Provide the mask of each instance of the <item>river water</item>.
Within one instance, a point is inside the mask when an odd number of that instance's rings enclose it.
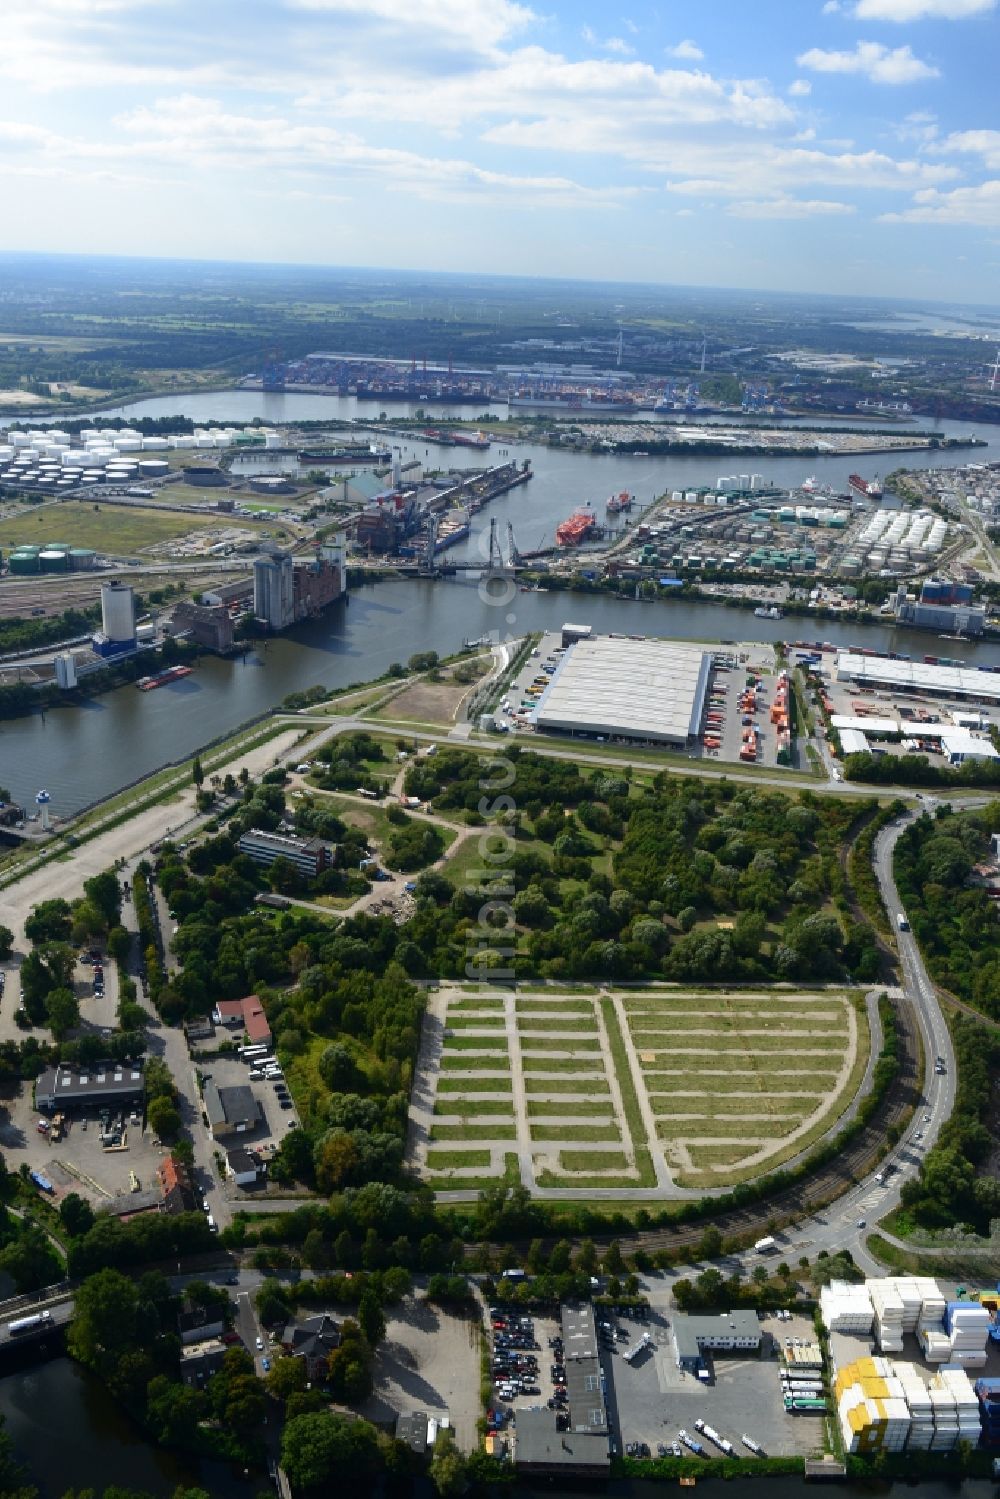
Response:
[[[70,1489],[93,1488],[99,1493],[110,1486],[127,1487],[168,1499],[178,1487],[203,1487],[216,1499],[248,1499],[265,1488],[267,1480],[252,1482],[223,1464],[189,1458],[153,1445],[117,1406],[98,1378],[65,1356],[48,1361],[28,1359],[26,1366],[0,1379],[0,1408],[18,1460],[27,1466],[44,1499],[58,1499]]]
[[[502,607],[482,597],[475,580],[396,581],[362,587],[323,616],[230,661],[205,656],[193,676],[148,694],[127,686],[90,702],[0,724],[0,782],[23,801],[45,786],[57,813],[69,813],[200,747],[275,705],[290,692],[316,685],[334,688],[369,679],[422,648],[449,654],[467,637],[557,627],[568,619],[593,624],[597,632],[616,631],[711,641],[730,638],[816,638],[918,655],[959,652],[970,664],[1000,661],[997,644],[942,644],[935,634],[795,619],[772,623],[714,603],[646,603],[562,593],[517,593]],[[875,472],[859,459],[638,458],[568,453],[534,443],[510,447],[511,456],[531,458],[534,479],[499,499],[478,516],[468,555],[479,557],[490,515],[512,522],[522,551],[551,540],[555,524],[586,499],[600,504],[614,490],[628,489],[644,504],[665,490],[714,482],[719,472],[758,470],[778,484],[794,485],[813,472],[819,482],[843,489],[850,471]],[[196,419],[302,421],[345,414],[340,398],[240,391],[137,402],[116,410],[126,418],[185,413]],[[489,454],[403,442],[404,456],[419,456],[431,464],[476,467],[507,456],[494,448]],[[1000,459],[1000,430],[987,429],[992,446],[974,451],[974,460]],[[940,465],[943,455],[924,452],[899,460],[912,465]],[[965,435],[963,423],[944,423],[942,435]]]
[[[27,1466],[44,1499],[59,1499],[67,1490],[93,1486],[98,1491],[113,1485],[137,1489],[160,1499],[169,1499],[178,1486],[202,1486],[216,1499],[249,1499],[268,1490],[265,1476],[248,1479],[219,1463],[200,1462],[152,1445],[114,1403],[99,1380],[64,1356],[48,1362],[38,1362],[0,1379],[0,1410],[18,1458]],[[595,1492],[604,1492],[608,1499],[656,1499],[664,1486],[624,1480],[586,1493],[560,1488],[561,1499],[594,1499]],[[919,1485],[920,1499],[988,1499],[996,1490],[987,1482],[969,1481],[961,1485],[932,1482]],[[818,1489],[798,1478],[768,1479],[765,1487],[747,1491],[767,1499],[813,1499]],[[835,1492],[847,1499],[903,1499],[912,1486],[874,1483],[838,1485]],[[719,1480],[700,1481],[696,1492],[704,1499],[730,1499],[734,1486]],[[517,1486],[511,1499],[537,1499],[553,1490]],[[414,1485],[414,1493],[428,1494],[427,1487]]]

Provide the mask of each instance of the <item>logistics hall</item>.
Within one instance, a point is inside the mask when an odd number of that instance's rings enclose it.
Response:
[[[700,648],[671,641],[629,639],[610,636],[579,640],[569,647],[539,705],[534,721],[538,731],[683,746],[698,735],[711,666],[711,653]]]

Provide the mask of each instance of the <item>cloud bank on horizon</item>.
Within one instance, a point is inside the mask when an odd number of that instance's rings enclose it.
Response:
[[[993,129],[999,0],[786,0],[638,3],[613,14],[589,0],[558,0],[546,7],[511,0],[270,0],[260,6],[225,0],[36,0],[6,19],[0,62],[0,178],[5,204],[0,248],[351,264],[995,301],[1000,245],[1000,132]]]

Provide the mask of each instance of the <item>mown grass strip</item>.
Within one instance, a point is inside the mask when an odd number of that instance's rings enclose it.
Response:
[[[430,1150],[427,1154],[427,1165],[430,1170],[446,1170],[468,1168],[489,1168],[492,1162],[491,1152],[487,1150],[470,1149],[465,1151],[453,1150]]]
[[[478,1126],[465,1124],[457,1125],[436,1124],[431,1127],[430,1139],[432,1143],[450,1141],[512,1141],[517,1137],[514,1124],[498,1123],[489,1125]]]
[[[527,1113],[529,1117],[559,1116],[589,1116],[605,1118],[612,1112],[609,1094],[605,1100],[593,1102],[586,1100],[560,1100],[529,1099],[527,1105]]]
[[[478,1070],[489,1072],[509,1072],[511,1064],[509,1056],[505,1049],[487,1054],[485,1052],[482,1057],[470,1056],[458,1051],[452,1054],[445,1053],[441,1056],[439,1065],[442,1071],[459,1070],[465,1072],[474,1072]]]
[[[433,1112],[438,1116],[457,1116],[465,1118],[474,1118],[480,1115],[500,1115],[513,1121],[513,1112],[512,1099],[466,1099],[458,1095],[450,1095],[436,1099]]]
[[[512,1082],[510,1077],[484,1077],[472,1079],[442,1077],[437,1080],[437,1095],[479,1093],[512,1094]]]
[[[544,1125],[533,1122],[530,1126],[532,1141],[562,1141],[573,1142],[600,1141],[616,1142],[622,1139],[617,1124],[599,1125]]]

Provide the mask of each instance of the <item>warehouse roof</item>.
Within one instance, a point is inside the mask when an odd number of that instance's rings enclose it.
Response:
[[[841,748],[844,755],[869,752],[869,743],[864,733],[855,728],[846,727],[839,729]]]
[[[967,729],[956,728],[941,733],[941,744],[943,753],[949,757],[958,756],[985,759],[1000,759],[996,750],[988,739],[972,734]]]
[[[108,1100],[118,1096],[123,1098],[142,1093],[144,1085],[140,1062],[105,1060],[83,1067],[76,1067],[60,1064],[43,1072],[36,1081],[36,1103],[39,1108],[56,1108],[65,1103]]]
[[[537,728],[682,743],[698,733],[708,676],[709,654],[700,647],[653,639],[632,640],[609,636],[577,641],[569,650],[542,698],[535,717]]]
[[[840,732],[851,730],[876,735],[895,734],[902,732],[899,719],[887,717],[860,717],[835,714],[831,716],[832,726]]]
[[[569,1430],[561,1432],[557,1429],[555,1414],[551,1410],[518,1410],[516,1447],[517,1467],[523,1467],[561,1470],[565,1472],[607,1472],[610,1466],[607,1434],[602,1432]]]
[[[840,678],[944,695],[977,698],[990,701],[1000,701],[1000,673],[965,667],[951,667],[926,663],[870,657],[844,651],[836,657],[836,676]]]

